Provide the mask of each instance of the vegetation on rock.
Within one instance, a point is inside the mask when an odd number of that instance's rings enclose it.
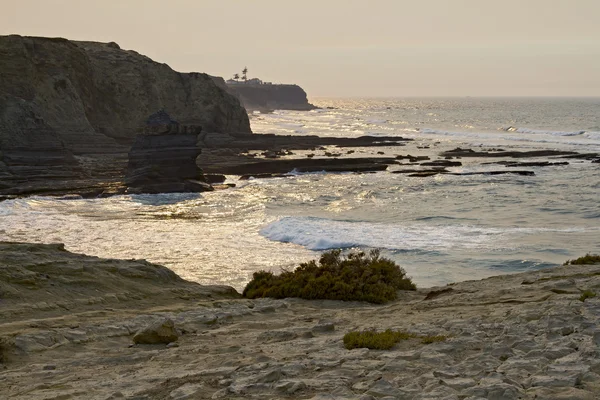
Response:
[[[573,260],[570,260],[566,261],[564,265],[581,265],[600,264],[600,255],[588,253],[586,255]]]
[[[581,295],[579,299],[580,301],[585,302],[586,299],[596,297],[596,293],[593,291],[589,290],[585,290]]]
[[[358,348],[364,348],[380,350],[386,350],[391,349],[397,342],[417,337],[415,335],[400,331],[395,331],[388,329],[383,332],[378,332],[374,330],[358,331],[352,331],[346,334],[343,338],[344,345],[346,349],[350,350]]]
[[[342,257],[342,250],[332,250],[322,254],[318,263],[314,260],[302,264],[293,271],[285,271],[279,275],[264,271],[254,273],[253,278],[243,291],[243,295],[248,298],[257,298],[266,297],[279,298],[296,297],[306,299],[323,299],[353,301],[364,301],[380,304],[397,299],[397,290],[416,290],[416,287],[403,269],[392,261],[380,256],[379,250],[373,250],[367,254],[363,252],[352,252]]]
[[[395,331],[388,328],[386,331],[378,332],[376,330],[352,331],[346,334],[343,338],[344,345],[346,349],[350,350],[358,348],[365,348],[379,350],[389,350],[397,343],[403,340],[414,339],[421,339],[421,344],[430,344],[445,341],[448,336],[440,335],[433,335],[421,336],[401,331]]]
[[[426,344],[430,344],[434,343],[441,342],[445,341],[447,338],[447,336],[443,335],[435,335],[431,336],[427,336],[421,337],[421,343]]]

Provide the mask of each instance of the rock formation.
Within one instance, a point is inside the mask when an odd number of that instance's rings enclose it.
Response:
[[[600,264],[572,265],[458,283],[440,287],[398,292],[399,299],[384,305],[351,302],[289,299],[238,299],[232,288],[203,286],[185,281],[164,267],[137,260],[108,260],[66,252],[62,246],[0,242],[0,379],[3,398],[25,400],[42,398],[131,399],[256,399],[272,398],[325,400],[408,399],[597,399],[600,392],[600,297],[593,296],[600,286]],[[373,329],[402,331],[410,334],[389,350],[345,349],[343,340],[346,333]]]
[[[13,194],[19,194],[19,188],[33,180],[59,180],[80,178],[82,172],[75,158],[71,152],[65,148],[56,131],[45,122],[40,116],[34,105],[28,103],[24,100],[6,93],[0,92],[0,191],[8,191]]]
[[[271,111],[277,109],[307,111],[318,108],[308,102],[307,95],[305,91],[298,85],[249,84],[239,83],[241,84],[228,84],[227,86],[230,92],[238,97],[246,109],[249,111],[257,110],[265,112]]]
[[[148,118],[142,134],[138,135],[129,155],[129,160],[126,181],[128,192],[133,193],[197,192],[212,190],[211,186],[205,181],[202,171],[196,164],[196,159],[202,150],[197,146],[198,134],[202,131],[202,127],[195,125],[183,125],[173,120],[163,109]]]
[[[5,187],[24,181],[56,179],[53,171],[43,173],[42,169],[50,163],[66,166],[61,177],[72,178],[79,175],[70,166],[78,164],[72,155],[85,158],[85,168],[94,175],[99,163],[111,164],[110,156],[116,154],[125,155],[147,117],[157,110],[166,109],[183,126],[202,126],[207,132],[251,134],[248,115],[236,97],[228,93],[208,75],[199,73],[179,73],[136,52],[123,50],[115,43],[78,42],[55,38],[11,36],[0,36],[0,173]],[[24,148],[33,150],[25,157]],[[6,189],[0,187],[0,195]]]

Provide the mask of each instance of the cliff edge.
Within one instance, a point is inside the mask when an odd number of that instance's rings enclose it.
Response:
[[[182,124],[201,126],[205,132],[226,133],[251,133],[248,115],[237,98],[215,83],[212,77],[202,73],[181,73],[136,52],[123,50],[115,43],[79,42],[58,38],[0,36],[0,176],[4,182],[18,182],[47,179],[41,172],[49,164],[70,166],[63,174],[64,179],[83,176],[70,167],[78,163],[74,156],[126,153],[148,117],[159,110],[165,110]]]
[[[252,111],[256,110],[263,111],[271,111],[276,109],[306,111],[312,110],[318,108],[308,102],[307,95],[305,91],[298,85],[284,84],[263,84],[241,83],[228,83],[227,85],[229,92],[237,96],[248,111]]]

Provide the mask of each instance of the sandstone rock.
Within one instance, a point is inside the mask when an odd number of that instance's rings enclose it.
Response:
[[[129,147],[150,113],[166,108],[179,123],[178,134],[198,134],[193,127],[202,126],[205,130],[219,134],[233,132],[247,135],[251,133],[248,116],[237,98],[215,83],[220,79],[197,73],[178,73],[165,64],[155,62],[137,52],[123,50],[113,44],[71,41],[57,38],[10,36],[0,36],[0,194],[20,194],[38,191],[57,191],[63,186],[70,189],[102,184],[84,174],[74,156],[95,155],[87,160],[86,169],[99,176],[106,171],[112,171],[111,166]],[[160,124],[158,120],[153,126],[155,134],[173,133],[174,124]]]
[[[139,344],[168,344],[177,341],[179,337],[179,335],[172,320],[167,318],[158,321],[137,332],[133,338],[134,343]]]
[[[197,133],[186,133],[188,132],[201,131],[201,127],[192,126],[187,129],[173,120],[163,109],[148,118],[143,134],[137,136],[134,144],[130,151],[126,182],[130,193],[200,192],[213,190],[212,186],[205,181],[202,171],[196,164],[196,159],[202,150],[197,145]]]
[[[322,333],[331,332],[335,331],[335,325],[333,322],[327,321],[321,321],[316,325],[312,328],[312,332],[317,333]]]
[[[388,381],[384,379],[380,379],[373,384],[365,393],[365,394],[380,398],[386,396],[390,396],[397,399],[405,398],[404,393]]]
[[[183,385],[176,389],[171,392],[169,396],[169,399],[177,400],[181,400],[196,399],[206,390],[203,384],[188,384]]]
[[[307,386],[303,381],[299,380],[287,380],[278,383],[275,385],[275,389],[282,392],[289,394],[295,394],[295,393],[305,389]]]

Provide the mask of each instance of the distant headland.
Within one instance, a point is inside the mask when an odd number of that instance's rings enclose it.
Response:
[[[277,109],[307,111],[318,108],[308,102],[307,93],[299,86],[295,84],[276,84],[264,81],[258,78],[248,78],[248,68],[246,67],[242,70],[242,74],[235,73],[233,78],[226,81],[227,90],[238,98],[247,111],[253,111],[270,112]]]

